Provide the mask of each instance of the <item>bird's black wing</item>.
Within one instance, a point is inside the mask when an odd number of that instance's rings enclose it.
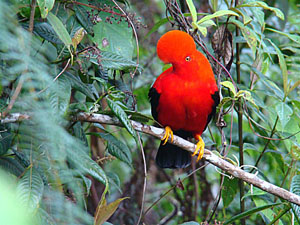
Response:
[[[214,104],[213,104],[211,113],[208,116],[205,128],[204,127],[204,131],[207,127],[212,118],[215,114],[216,112],[216,108],[218,105],[220,101],[220,99],[218,91],[215,91],[217,92],[213,92],[215,93],[211,95],[212,99],[214,100]]]
[[[158,118],[158,114],[157,109],[159,102],[160,95],[155,88],[151,87],[149,91],[148,95],[151,105],[151,112],[153,117],[157,122]]]

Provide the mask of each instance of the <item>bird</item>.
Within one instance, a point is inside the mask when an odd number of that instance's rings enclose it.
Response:
[[[157,47],[157,56],[166,64],[171,64],[171,67],[166,70],[159,75],[150,89],[148,95],[151,105],[151,113],[153,117],[158,123],[164,127],[165,131],[156,156],[156,163],[159,167],[175,169],[188,167],[191,163],[191,156],[198,155],[197,162],[203,157],[205,144],[201,137],[208,124],[216,112],[216,108],[219,103],[219,96],[218,89],[212,68],[207,58],[201,52],[197,50],[194,40],[188,33],[178,30],[173,30],[166,33],[158,40]],[[179,147],[172,144],[174,134],[185,139],[190,138],[195,138],[197,142],[195,150],[192,155],[187,151]],[[170,138],[171,143],[167,142]]]

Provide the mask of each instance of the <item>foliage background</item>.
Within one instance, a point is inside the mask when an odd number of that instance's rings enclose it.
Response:
[[[142,206],[147,213],[142,218],[145,224],[176,224],[192,221],[224,224],[237,215],[236,224],[243,224],[245,215],[247,224],[299,224],[299,208],[260,190],[227,177],[203,161],[184,170],[162,170],[156,167],[154,160],[159,141],[144,134],[137,134],[128,122],[128,118],[150,124],[154,123],[150,116],[150,106],[147,96],[149,88],[155,79],[165,68],[156,55],[156,42],[162,34],[171,29],[178,29],[178,25],[166,9],[166,1],[86,1],[22,0],[22,1],[0,1],[0,73],[1,115],[4,119],[9,113],[21,113],[30,115],[31,119],[16,123],[1,124],[0,141],[0,165],[5,174],[10,176],[16,183],[7,185],[12,186],[18,202],[33,216],[37,224],[100,224],[108,219],[111,224],[135,224],[138,220]],[[225,153],[233,160],[237,157],[240,163],[257,167],[258,177],[299,194],[300,119],[299,56],[300,39],[299,35],[300,25],[299,6],[296,0],[252,1],[235,2],[214,0],[194,2],[198,17],[193,14],[192,1],[178,1],[178,5],[198,31],[209,52],[216,56],[211,46],[211,41],[216,30],[225,23],[233,38],[233,62],[230,72],[234,82],[223,86],[222,93],[227,102],[222,104],[226,126],[223,131],[226,142],[222,141],[219,129],[213,121],[203,136],[207,147]],[[75,121],[73,116],[80,111],[116,115],[126,128]],[[230,87],[235,83],[244,94],[238,96]],[[148,211],[149,207],[168,190],[172,191],[165,196]],[[145,166],[147,171],[147,188],[144,194],[144,172]],[[205,22],[200,18],[219,12]],[[222,81],[229,80],[223,72]],[[243,116],[239,118],[239,104]],[[243,166],[249,172],[253,167]],[[239,21],[233,20],[236,13]],[[245,156],[239,155],[240,148]],[[245,195],[239,195],[241,188]],[[246,211],[243,218],[240,211]],[[270,140],[260,136],[275,138]],[[191,174],[197,167],[201,169]],[[144,163],[142,150],[146,157]],[[9,200],[0,204],[6,205]]]

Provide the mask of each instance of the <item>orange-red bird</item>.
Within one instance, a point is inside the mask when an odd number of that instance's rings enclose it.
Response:
[[[165,133],[156,156],[156,163],[162,168],[184,168],[190,165],[191,161],[191,157],[189,152],[183,150],[178,147],[167,142],[170,135],[172,143],[173,133],[183,138],[193,137],[198,141],[196,149],[193,156],[199,152],[197,161],[202,158],[204,151],[204,143],[201,136],[216,111],[216,107],[219,103],[219,99],[218,90],[211,66],[206,57],[196,49],[195,43],[192,37],[188,34],[182,31],[175,30],[168,32],[161,37],[157,45],[157,53],[159,58],[165,63],[173,65],[161,74],[157,79],[149,91],[149,95],[152,114],[155,120],[165,127]]]

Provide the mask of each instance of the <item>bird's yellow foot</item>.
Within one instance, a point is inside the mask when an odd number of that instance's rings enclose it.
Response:
[[[166,144],[168,140],[170,135],[171,135],[171,142],[173,142],[173,137],[174,139],[173,134],[173,132],[171,128],[168,126],[166,126],[165,129],[165,133],[162,139],[160,140],[164,141],[163,144],[164,145]]]
[[[197,145],[196,143],[196,148],[193,154],[191,155],[194,156],[198,153],[197,162],[203,157],[205,144],[200,135],[196,135],[195,137],[198,141]]]

